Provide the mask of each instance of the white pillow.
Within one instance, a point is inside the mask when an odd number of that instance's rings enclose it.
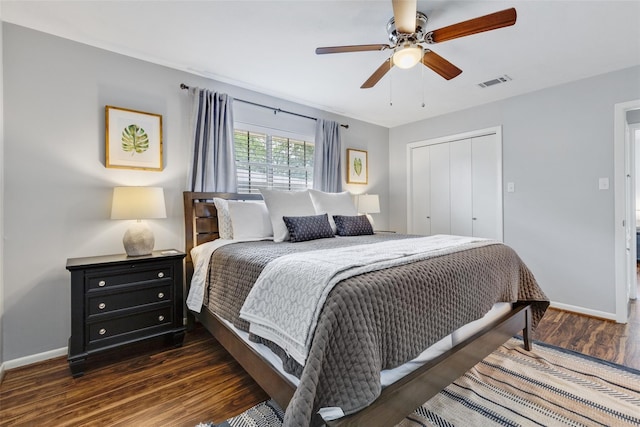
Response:
[[[268,211],[264,202],[253,202],[229,201],[228,206],[234,233],[233,238],[236,240],[246,240],[270,238],[274,235]]]
[[[336,225],[333,219],[333,215],[350,216],[356,216],[358,213],[352,198],[351,194],[347,191],[339,193],[329,193],[316,190],[309,190],[310,196],[314,205],[316,214],[328,213],[329,222],[335,235],[336,232]]]
[[[274,234],[274,242],[288,241],[290,238],[289,233],[283,218],[285,216],[307,216],[316,214],[314,206],[312,202],[308,191],[284,191],[280,190],[260,189],[268,210]]]
[[[233,239],[233,232],[232,223],[231,219],[227,200],[219,198],[213,198],[214,204],[217,210],[218,220],[218,230],[220,238],[225,239]]]

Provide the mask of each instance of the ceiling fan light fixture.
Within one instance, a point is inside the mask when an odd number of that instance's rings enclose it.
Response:
[[[393,57],[393,64],[398,67],[403,69],[407,69],[411,68],[417,64],[422,58],[423,50],[421,46],[414,44],[407,43],[405,45],[397,47],[394,52]]]

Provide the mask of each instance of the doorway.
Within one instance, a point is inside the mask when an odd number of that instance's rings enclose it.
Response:
[[[636,207],[636,192],[635,177],[640,170],[636,171],[634,150],[635,146],[635,134],[632,138],[632,130],[636,127],[629,124],[629,117],[634,116],[636,111],[640,110],[640,99],[632,101],[616,104],[614,108],[614,141],[615,225],[615,302],[616,309],[615,320],[620,323],[626,323],[628,318],[629,299],[637,296],[637,263]]]
[[[636,300],[638,296],[638,266],[640,266],[640,250],[637,249],[640,247],[640,109],[627,112],[628,135],[631,152],[629,153],[633,158],[634,167],[633,165],[631,176],[634,181],[633,191],[635,202],[631,208],[634,215],[632,219],[632,224],[635,224],[635,233],[632,233],[632,245],[635,250],[635,263],[632,258],[629,274],[632,279],[629,282],[629,299]]]

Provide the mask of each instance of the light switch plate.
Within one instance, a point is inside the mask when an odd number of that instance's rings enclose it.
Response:
[[[599,178],[599,189],[602,190],[608,190],[609,188],[609,178],[607,177],[602,177],[604,178]]]
[[[511,182],[508,182],[507,185],[507,191],[508,193],[512,193],[515,192],[515,183]]]

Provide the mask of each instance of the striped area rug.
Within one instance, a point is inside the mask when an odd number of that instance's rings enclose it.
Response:
[[[640,426],[640,372],[635,370],[541,343],[535,343],[531,353],[523,349],[521,340],[513,338],[401,422],[398,426],[405,427],[440,426]],[[265,402],[217,426],[211,423],[201,423],[198,427],[281,427],[282,411],[272,402]]]

